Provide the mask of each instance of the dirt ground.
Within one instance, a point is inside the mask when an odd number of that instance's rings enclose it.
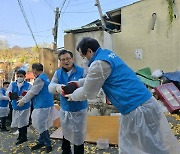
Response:
[[[37,132],[30,126],[28,129],[28,141],[20,145],[16,146],[15,143],[18,141],[16,140],[18,135],[14,135],[13,133],[15,130],[8,128],[11,130],[8,132],[1,132],[0,130],[0,154],[43,154],[45,153],[45,149],[43,147],[41,150],[31,151],[31,147],[36,144],[37,140],[39,136]],[[105,150],[101,150],[96,147],[96,144],[93,144],[85,143],[85,154],[118,154],[118,147],[116,146],[111,146],[107,149]],[[173,132],[179,141],[180,143],[180,114],[165,114],[169,122],[171,128]],[[57,154],[62,152],[61,149],[61,145],[62,141],[57,139],[52,139],[53,151],[52,150],[51,154]],[[50,132],[51,133],[57,129],[51,127]]]

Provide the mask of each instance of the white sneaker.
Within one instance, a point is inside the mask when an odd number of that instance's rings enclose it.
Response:
[[[12,134],[16,135],[19,134],[19,131],[17,130]]]

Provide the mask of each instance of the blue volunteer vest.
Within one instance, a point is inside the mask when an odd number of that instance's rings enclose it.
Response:
[[[41,74],[37,77],[44,81],[44,85],[40,92],[36,95],[34,96],[32,100],[34,109],[43,108],[48,108],[54,105],[53,99],[53,95],[48,91],[48,86],[50,83],[50,81],[47,76],[43,73]]]
[[[152,97],[152,95],[149,91],[136,75],[133,70],[126,65],[116,54],[111,51],[107,49],[103,50],[99,47],[96,52],[94,54],[89,63],[89,67],[92,62],[97,60],[101,60],[105,61],[109,63],[111,67],[111,72],[109,76],[105,81],[102,87],[107,97],[110,101],[116,108],[121,114],[126,114],[132,111]]]
[[[61,68],[58,71],[57,69],[57,73],[58,83],[61,84],[68,85],[66,84],[70,81],[76,81],[80,79],[81,78],[83,78],[84,70],[84,69],[76,65],[74,65],[75,69],[75,71],[72,71],[69,77],[68,76],[67,72]],[[66,111],[74,112],[79,111],[83,109],[87,108],[88,104],[87,101],[67,101],[67,99],[61,95],[60,96],[60,101],[62,109]]]
[[[18,95],[19,96],[23,96],[21,95],[22,91],[27,91],[29,89],[29,85],[30,85],[28,82],[24,81],[24,83],[20,89],[21,90],[18,89],[17,82],[13,82],[12,85],[12,92],[16,92]],[[29,108],[30,106],[30,102],[25,103],[24,106],[20,107],[19,108],[18,104],[16,100],[12,100],[11,105],[12,103],[12,108],[15,110],[24,110]]]
[[[7,107],[9,102],[9,100],[0,100],[0,107]],[[6,92],[4,88],[1,88],[0,91],[1,94],[2,92],[3,96],[6,96],[5,92],[6,94]]]

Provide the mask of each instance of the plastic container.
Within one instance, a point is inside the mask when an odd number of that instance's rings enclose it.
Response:
[[[97,143],[97,147],[100,149],[107,149],[109,146],[109,140],[107,139],[99,139],[95,142]]]

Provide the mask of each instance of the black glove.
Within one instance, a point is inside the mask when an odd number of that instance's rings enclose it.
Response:
[[[15,92],[11,92],[13,93],[9,93],[9,96],[10,100],[18,100],[19,97],[17,93]]]
[[[73,83],[69,83],[69,84],[61,88],[64,90],[64,94],[66,95],[67,94],[72,94],[77,88],[77,86]]]

